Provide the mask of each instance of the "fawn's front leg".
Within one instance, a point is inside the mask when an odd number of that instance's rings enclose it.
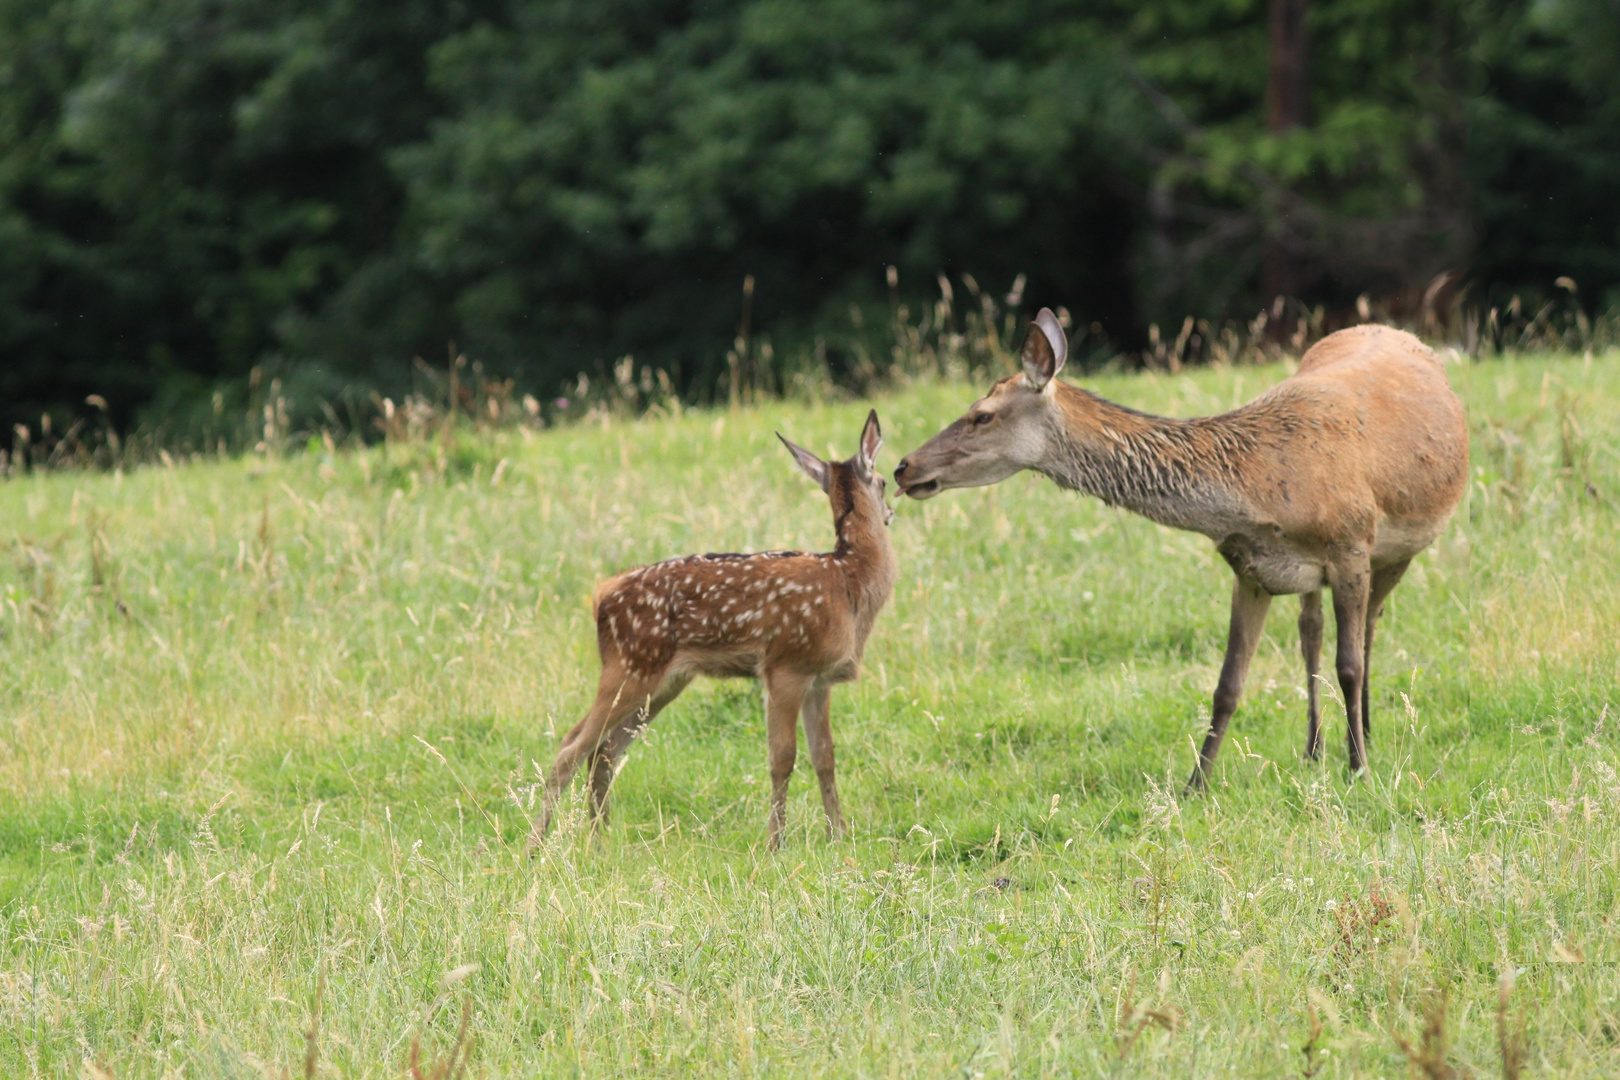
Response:
[[[830,728],[830,685],[816,684],[809,690],[804,699],[802,713],[807,745],[812,763],[816,771],[828,824],[829,839],[840,840],[847,834],[836,786],[834,745]]]
[[[780,845],[781,834],[785,826],[787,786],[795,764],[798,718],[802,703],[811,680],[805,676],[781,672],[767,672],[765,677],[768,745],[772,783],[772,798],[769,822],[769,847],[775,851]]]

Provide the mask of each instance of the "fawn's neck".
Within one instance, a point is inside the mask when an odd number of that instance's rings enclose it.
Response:
[[[880,516],[881,511],[870,505],[868,499],[852,491],[844,491],[842,500],[834,505],[837,544],[829,560],[843,572],[850,602],[855,612],[862,641],[879,611],[888,598],[896,575],[896,563],[887,527]]]

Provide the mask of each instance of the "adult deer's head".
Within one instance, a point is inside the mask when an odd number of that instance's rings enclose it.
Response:
[[[986,396],[975,402],[966,414],[902,460],[894,472],[897,484],[903,493],[922,500],[946,489],[994,484],[1023,469],[1036,467],[1047,457],[1050,432],[1061,422],[1054,379],[1066,360],[1067,342],[1057,318],[1044,307],[1030,326],[1022,350],[1022,373],[999,380]]]

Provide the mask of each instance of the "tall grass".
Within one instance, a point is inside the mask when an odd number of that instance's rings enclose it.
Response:
[[[852,842],[823,840],[811,781],[796,778],[784,851],[764,852],[768,778],[759,691],[748,683],[698,683],[660,718],[618,776],[612,829],[588,834],[578,801],[538,863],[520,857],[540,769],[589,699],[596,667],[585,601],[595,579],[628,565],[688,551],[827,546],[826,505],[777,448],[772,432],[847,455],[866,406],[824,399],[725,411],[601,409],[571,427],[425,425],[374,445],[270,452],[120,472],[24,473],[0,491],[0,1075],[110,1076],[465,1075],[1081,1075],[1128,1076],[1613,1075],[1620,1066],[1620,997],[1613,929],[1620,893],[1620,513],[1620,356],[1519,355],[1450,366],[1471,411],[1475,462],[1468,504],[1394,595],[1373,661],[1372,771],[1351,783],[1340,736],[1320,767],[1300,761],[1304,702],[1290,604],[1275,613],[1208,797],[1181,800],[1221,655],[1229,575],[1208,544],[1024,478],[900,508],[893,526],[902,576],[873,638],[864,679],[834,695],[834,724]],[[1234,406],[1284,375],[1284,367],[1100,376],[1087,385],[1137,408],[1187,415]],[[892,461],[960,411],[980,387],[920,372],[878,400]]]
[[[723,405],[734,408],[783,399],[807,404],[898,393],[919,379],[978,382],[1013,372],[1029,316],[1022,273],[1003,292],[982,286],[971,274],[935,275],[936,296],[919,301],[915,292],[902,294],[897,269],[887,268],[887,310],[850,305],[847,318],[786,349],[753,324],[753,276],[743,282],[738,330],[717,381],[690,373],[684,382],[664,368],[626,354],[554,387],[522,386],[452,349],[443,369],[416,357],[407,388],[348,383],[333,400],[330,375],[293,365],[278,365],[286,379],[256,366],[244,382],[221,382],[205,404],[197,388],[164,399],[156,417],[124,431],[110,420],[107,400],[92,393],[76,417],[59,412],[13,428],[9,449],[0,445],[0,481],[24,473],[87,469],[126,470],[148,464],[320,450],[457,428],[477,432],[523,425],[537,430],[602,416],[679,415],[684,407]],[[1512,297],[1505,306],[1466,305],[1455,275],[1443,274],[1422,294],[1376,302],[1362,295],[1352,309],[1334,311],[1281,297],[1246,321],[1185,317],[1178,326],[1149,325],[1146,348],[1123,353],[1100,324],[1077,321],[1061,306],[1056,314],[1070,336],[1070,374],[1146,370],[1179,372],[1188,367],[1284,364],[1335,329],[1372,321],[1404,327],[1434,344],[1478,358],[1553,352],[1600,354],[1620,348],[1620,307],[1589,314],[1574,280],[1561,276],[1552,299]]]

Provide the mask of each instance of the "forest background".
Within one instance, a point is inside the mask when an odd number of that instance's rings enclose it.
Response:
[[[1552,299],[1592,319],[1620,305],[1620,5],[1610,0],[1002,0],[454,0],[0,0],[0,428],[25,441],[94,414],[113,429],[159,424],[184,437],[248,406],[272,379],[292,412],[362,410],[458,353],[544,402],[630,356],[690,401],[722,395],[739,346],[781,386],[786,372],[814,365],[836,380],[883,359],[882,329],[960,289],[959,306],[999,316],[1042,304],[1066,307],[1085,356],[1143,356],[1192,318],[1248,320],[1286,294],[1322,328],[1369,310],[1398,320],[1473,311],[1475,334],[1492,306],[1518,315]]]

